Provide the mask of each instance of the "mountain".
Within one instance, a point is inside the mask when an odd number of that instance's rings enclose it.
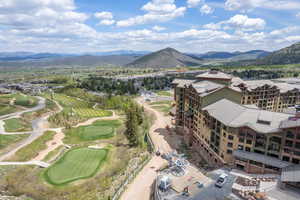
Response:
[[[264,65],[268,65],[287,64],[296,64],[300,63],[300,42],[298,43],[296,43],[290,46],[279,50],[274,52],[267,56],[263,58],[257,60],[257,64]]]
[[[126,66],[132,67],[153,68],[166,68],[180,66],[194,66],[201,65],[202,61],[202,59],[192,57],[184,54],[172,48],[166,48],[156,52],[145,55],[130,63]]]
[[[65,57],[76,56],[73,54],[67,54],[49,53],[42,53],[24,52],[0,52],[0,61],[17,61],[34,60],[45,59],[56,58]]]
[[[101,52],[87,53],[86,55],[102,56],[113,55],[133,55],[140,56],[145,55],[151,53],[150,51],[142,51],[126,50],[118,50],[116,51]]]
[[[59,57],[52,58],[33,60],[22,60],[18,61],[18,60],[8,62],[6,61],[0,61],[0,66],[5,67],[22,67],[20,66],[29,67],[38,67],[59,66],[101,66],[110,65],[119,66],[123,66],[137,59],[140,56],[122,55],[98,56],[84,55],[83,56],[79,56]]]
[[[188,55],[192,55],[202,59],[211,59],[209,60],[218,59],[224,59],[230,61],[250,60],[254,59],[261,58],[270,54],[271,53],[266,51],[260,50],[251,50],[253,51],[242,52],[236,51],[238,52],[214,52],[216,51],[209,52],[202,54],[190,54]]]

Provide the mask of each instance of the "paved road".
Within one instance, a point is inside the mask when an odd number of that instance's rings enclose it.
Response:
[[[126,191],[122,194],[121,200],[149,200],[151,195],[151,188],[157,176],[156,170],[162,167],[166,161],[161,158],[162,157],[153,156],[149,162],[142,170],[128,187]],[[156,119],[154,123],[150,129],[149,134],[154,144],[156,150],[159,149],[159,151],[167,153],[172,151],[172,149],[161,133],[164,131],[166,131],[165,128],[167,125],[171,125],[171,119],[165,116],[161,113],[155,110],[150,106],[144,102],[142,98],[138,98],[137,102],[144,107],[146,111],[151,112],[155,115]]]
[[[39,118],[32,121],[32,125],[33,131],[32,131],[30,136],[19,143],[17,147],[10,151],[0,156],[0,162],[12,156],[20,149],[26,146],[31,143],[43,134],[47,129],[45,128],[45,124],[49,123],[48,122],[48,118],[52,115],[62,110],[62,109],[59,105],[59,110],[56,112],[48,113],[48,114],[44,116]],[[5,116],[7,117],[5,118],[2,115],[2,119],[4,119],[14,117],[17,117],[26,112],[31,112],[39,110],[45,108],[45,99],[41,97],[37,97],[39,100],[38,104],[36,107],[28,109],[24,111],[13,113]]]

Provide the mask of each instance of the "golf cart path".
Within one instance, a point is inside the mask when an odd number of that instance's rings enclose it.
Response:
[[[0,162],[14,155],[17,151],[31,143],[43,134],[47,130],[48,119],[50,116],[62,111],[62,107],[58,105],[58,110],[54,112],[50,112],[43,116],[32,121],[32,125],[33,131],[29,132],[30,136],[19,143],[17,147],[10,151],[0,156]],[[45,98],[40,97],[36,97],[39,99],[38,105],[36,107],[28,109],[27,110],[6,115],[6,118],[2,115],[1,119],[5,119],[12,117],[20,117],[23,113],[36,111],[45,108],[45,102],[46,102]],[[3,134],[7,134],[5,131],[4,133],[0,133]]]
[[[153,155],[151,159],[145,167],[141,170],[132,183],[127,186],[127,188],[121,197],[121,200],[132,200],[134,199],[149,200],[151,195],[151,188],[157,176],[156,170],[160,168],[165,165],[166,161],[161,158],[161,157]],[[154,109],[144,101],[141,97],[136,100],[147,112],[152,112],[155,116],[155,120],[154,124],[150,127],[149,134],[154,144],[155,151],[159,150],[162,153],[168,153],[172,151],[172,149],[168,143],[160,133],[162,131],[166,131],[165,128],[167,125],[171,126],[171,121],[170,119]]]
[[[20,118],[22,114],[28,112],[32,112],[43,109],[46,105],[45,106],[46,99],[42,97],[35,97],[39,99],[38,105],[32,108],[2,116],[0,118],[0,134],[5,135],[30,134],[30,136],[24,140],[19,143],[17,147],[10,151],[0,156],[0,165],[37,165],[43,167],[48,167],[50,164],[40,161],[45,158],[46,155],[58,147],[64,145],[63,140],[65,136],[63,132],[63,128],[48,128],[48,118],[53,115],[62,111],[63,108],[58,102],[54,101],[58,108],[58,110],[54,112],[50,112],[39,118],[32,121],[32,126],[33,130],[28,132],[6,132],[4,126],[4,120],[12,118]],[[43,135],[47,131],[52,131],[56,132],[53,139],[46,143],[47,148],[39,152],[37,156],[30,161],[26,162],[1,162],[14,155],[17,151],[31,143],[39,137]],[[80,123],[72,127],[77,127],[91,124],[98,120],[113,120],[121,118],[117,115],[112,110],[112,116],[107,117],[103,117],[93,118],[81,123]]]
[[[63,140],[65,136],[65,135],[63,132],[63,128],[58,128],[54,129],[49,129],[47,130],[56,132],[54,138],[46,143],[47,147],[47,148],[39,152],[38,155],[31,161],[40,161],[44,159],[48,154],[49,153],[58,147],[62,145],[64,145]],[[86,121],[73,126],[75,128],[81,126],[87,126],[92,124],[96,121],[101,120],[110,120],[119,119],[119,116],[114,113],[116,112],[112,111],[113,113],[113,115],[109,117],[103,117],[93,118]]]
[[[50,166],[50,164],[45,162],[39,161],[29,161],[27,162],[0,162],[0,166],[13,165],[36,165],[41,167],[46,168]]]

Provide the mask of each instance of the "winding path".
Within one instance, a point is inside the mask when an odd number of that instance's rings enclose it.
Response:
[[[157,176],[156,170],[164,166],[166,162],[160,157],[153,155],[151,159],[145,167],[141,171],[134,180],[128,187],[121,197],[121,200],[131,200],[136,199],[145,200],[149,200],[151,195],[151,188]],[[161,113],[150,107],[151,106],[144,102],[143,98],[138,98],[137,101],[141,106],[143,106],[146,111],[151,112],[155,115],[156,119],[154,123],[150,129],[149,134],[154,144],[155,150],[159,150],[162,153],[167,153],[172,151],[172,149],[161,133],[167,130],[165,128],[168,124],[170,127],[171,123],[170,118],[165,116]]]
[[[18,132],[14,133],[6,132],[4,128],[4,124],[3,120],[9,119],[10,118],[14,118],[21,117],[22,114],[28,112],[33,112],[45,108],[45,99],[41,97],[37,97],[39,101],[37,106],[33,108],[3,116],[1,116],[0,121],[0,134],[5,135],[28,134],[30,134],[30,136],[24,140],[19,143],[17,147],[10,151],[0,156],[0,165],[37,165],[43,167],[49,166],[50,165],[44,162],[40,162],[45,158],[45,156],[49,153],[58,147],[64,145],[63,140],[65,136],[63,132],[63,128],[47,128],[48,120],[50,116],[62,111],[63,107],[58,103],[54,101],[59,108],[56,112],[52,112],[48,113],[44,116],[34,120],[32,122],[33,131],[27,132]],[[46,143],[47,148],[38,153],[38,155],[30,161],[26,162],[1,162],[4,160],[14,155],[17,151],[31,143],[39,137],[44,134],[45,131],[52,131],[56,132],[53,139]],[[98,120],[112,120],[121,118],[112,111],[113,116],[107,117],[103,117],[93,118],[81,123],[80,123],[72,127],[77,127],[91,124]]]
[[[56,103],[58,106],[58,111],[54,112],[47,113],[46,115],[32,121],[32,125],[33,131],[29,132],[21,132],[17,134],[30,134],[30,136],[24,140],[19,143],[17,147],[10,151],[0,156],[0,165],[2,161],[14,155],[17,151],[33,142],[35,140],[42,135],[47,130],[48,130],[46,126],[48,123],[48,118],[52,115],[62,111],[62,107],[58,104]],[[39,99],[38,105],[33,108],[18,112],[9,114],[10,115],[1,116],[0,120],[16,117],[21,117],[22,114],[28,112],[33,112],[45,108],[45,102],[46,102],[45,98],[40,97],[36,97]],[[2,134],[14,134],[12,133],[6,133],[3,129],[1,133]]]

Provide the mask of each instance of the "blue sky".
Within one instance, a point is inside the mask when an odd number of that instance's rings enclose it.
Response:
[[[25,51],[73,53],[109,51],[125,49],[130,50],[148,50],[153,51],[168,47],[172,47],[181,51],[199,53],[210,51],[244,51],[256,49],[275,50],[300,41],[300,0],[12,0],[6,1],[0,0],[0,51]]]

